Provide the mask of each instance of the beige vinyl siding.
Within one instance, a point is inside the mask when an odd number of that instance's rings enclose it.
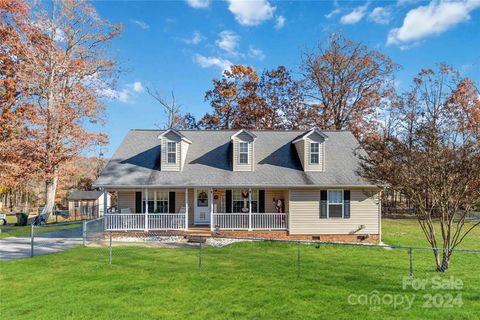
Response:
[[[291,234],[349,234],[358,229],[360,225],[365,225],[365,229],[360,230],[357,234],[379,234],[379,229],[378,194],[372,191],[355,190],[351,190],[350,213],[350,219],[345,219],[341,218],[335,219],[320,219],[320,190],[295,190],[290,190],[290,214],[289,221]]]
[[[299,158],[303,168],[305,168],[305,140],[302,140],[295,143],[295,147]]]
[[[285,208],[285,212],[288,212],[288,202],[289,204],[288,197],[288,190],[266,189],[265,192],[265,213],[276,213],[276,207],[273,201],[273,199],[277,199],[275,200],[282,199],[284,202]]]
[[[184,207],[185,207],[185,192],[176,191],[175,194],[175,213],[179,213],[181,208]]]
[[[160,171],[180,171],[181,167],[182,158],[182,154],[181,149],[182,149],[181,138],[175,132],[170,132],[161,138],[161,157]],[[167,142],[177,142],[176,150],[177,154],[176,159],[176,163],[172,164],[173,163],[168,163],[167,154]]]
[[[249,134],[245,132],[241,132],[240,134],[233,138],[232,143],[233,141],[233,171],[254,171],[254,139]],[[249,151],[248,164],[240,164],[239,155],[239,142],[248,142]]]
[[[117,201],[118,205],[118,209],[125,209],[130,208],[131,212],[135,214],[135,191],[118,191],[117,194],[118,198]]]
[[[181,157],[181,161],[180,166],[181,164],[180,170],[183,170],[185,163],[186,157],[188,150],[190,144],[183,140],[182,140],[180,144],[179,145],[181,149],[180,151]],[[178,153],[178,150],[177,151]]]

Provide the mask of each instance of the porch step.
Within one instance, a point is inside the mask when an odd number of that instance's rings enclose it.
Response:
[[[191,236],[187,236],[188,241],[186,242],[193,243],[205,243],[206,241],[206,237],[202,237],[197,235],[189,235]]]

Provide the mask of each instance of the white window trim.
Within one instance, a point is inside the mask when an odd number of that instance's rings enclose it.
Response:
[[[170,198],[169,197],[169,191],[157,190],[149,190],[149,196],[151,191],[153,194],[153,199],[149,199],[146,201],[153,201],[154,204],[152,209],[149,206],[149,214],[163,214],[161,213],[156,213],[157,207],[157,193],[163,192],[167,194],[167,196],[166,200],[162,200],[167,202],[167,211],[169,211],[170,206],[169,203]],[[145,211],[145,194],[142,190],[142,211]],[[167,212],[167,213],[171,213],[172,212]]]
[[[309,163],[312,165],[320,165],[320,150],[321,144],[318,142],[312,141],[310,142],[310,146]],[[312,160],[312,154],[316,154],[318,157],[318,161],[317,163],[313,163]],[[317,152],[313,153],[312,150],[312,144],[317,144],[318,146]]]
[[[344,211],[345,207],[344,190],[342,189],[328,189],[327,192],[327,219],[339,219],[344,219],[345,213]],[[341,191],[342,197],[342,204],[341,202],[342,208],[342,217],[332,217],[330,218],[329,211],[330,202],[329,201],[329,195],[330,191]],[[338,205],[341,203],[331,203],[334,204]]]
[[[166,162],[170,164],[176,164],[177,162],[177,144],[176,142],[168,141],[167,141],[166,160],[167,160]],[[169,160],[169,156],[170,154],[174,154],[175,156],[175,162],[170,162]],[[175,152],[169,151],[169,145],[172,144],[175,146]]]
[[[245,141],[239,141],[238,144],[238,163],[241,165],[247,165],[251,162],[249,161],[250,159],[249,155],[250,151],[250,143]],[[242,163],[241,160],[241,154],[247,154],[247,161],[246,163]],[[242,152],[241,150],[241,146],[242,144],[246,144],[247,146],[247,152]]]

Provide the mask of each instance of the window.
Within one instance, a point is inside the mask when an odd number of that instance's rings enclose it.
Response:
[[[208,195],[206,191],[202,191],[198,193],[197,198],[197,206],[200,207],[208,207]]]
[[[169,213],[169,192],[156,192],[155,195],[155,205],[153,209],[154,213]]]
[[[153,213],[169,213],[169,202],[168,204],[169,196],[169,192],[167,191],[149,191],[148,194],[148,212]],[[143,194],[142,199],[142,211],[144,214],[146,207],[145,194]]]
[[[248,164],[249,152],[249,143],[247,142],[239,142],[239,163],[242,164]]]
[[[343,214],[344,210],[343,209],[344,204],[343,193],[344,195],[343,190],[328,190],[328,204],[327,209],[329,219],[330,218],[343,218]]]
[[[74,207],[77,208],[79,207],[79,202],[80,201],[76,200],[74,202]]]
[[[178,162],[176,160],[177,151],[176,153],[177,143],[175,142],[167,142],[167,162],[170,163],[174,163]]]
[[[249,203],[249,199],[248,190],[232,190],[232,213],[248,213]],[[251,210],[254,214],[258,212],[258,190],[254,189],[251,195]]]
[[[317,142],[314,142],[310,143],[310,164],[319,164],[319,143]]]

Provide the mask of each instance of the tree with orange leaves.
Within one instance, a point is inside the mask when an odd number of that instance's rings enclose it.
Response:
[[[32,164],[38,174],[45,182],[47,212],[51,212],[54,206],[58,177],[61,166],[90,146],[107,141],[105,134],[87,129],[87,125],[102,123],[104,106],[99,100],[111,91],[117,71],[114,60],[107,54],[110,42],[120,34],[121,26],[112,24],[99,17],[92,5],[82,0],[68,0],[56,1],[43,7],[36,7],[23,17],[14,16],[11,9],[13,0],[3,0],[2,14],[19,21],[15,26],[8,27],[2,40],[2,52],[18,60],[15,72],[26,98],[33,107],[34,113],[26,124],[29,131],[16,156]]]
[[[263,71],[259,76],[252,66],[234,65],[228,70],[224,71],[222,78],[213,80],[213,89],[206,92],[205,99],[211,103],[214,113],[205,115],[198,124],[202,127],[221,129],[237,129],[241,128],[254,129],[298,129],[302,127],[305,121],[305,112],[298,82],[293,79],[285,67],[281,66],[276,69]]]
[[[326,43],[322,43],[313,51],[307,51],[304,55],[302,70],[305,87],[305,98],[311,105],[309,116],[314,123],[321,129],[338,130],[350,130],[359,138],[379,128],[378,118],[380,110],[387,105],[389,100],[394,95],[394,73],[398,68],[390,58],[377,51],[371,50],[363,44],[355,42],[338,33],[333,33]]]
[[[4,39],[0,45],[0,159],[0,186],[10,191],[19,189],[23,189],[32,176],[34,168],[26,163],[26,159],[19,157],[22,144],[27,138],[29,133],[26,123],[33,118],[33,107],[25,91],[25,83],[19,78],[18,71],[19,65],[21,61],[13,56],[8,45],[8,39],[20,39],[19,29],[27,27],[25,24],[28,20],[28,5],[21,1],[10,1],[2,0],[0,3],[0,39]]]

